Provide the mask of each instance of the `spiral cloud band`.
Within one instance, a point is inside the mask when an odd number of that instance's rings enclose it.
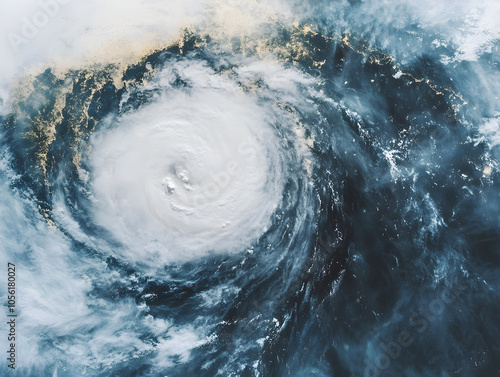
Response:
[[[241,252],[264,233],[269,225],[271,216],[281,201],[289,163],[293,163],[280,149],[284,148],[276,133],[275,127],[294,127],[286,113],[273,110],[271,105],[253,93],[246,93],[227,76],[217,74],[201,63],[189,61],[177,63],[161,74],[155,85],[163,89],[154,102],[139,109],[133,113],[126,113],[95,136],[90,157],[96,223],[106,228],[125,245],[126,259],[141,261],[150,260],[156,263],[195,259],[213,253]],[[171,86],[179,79],[187,82],[187,88],[176,89]]]

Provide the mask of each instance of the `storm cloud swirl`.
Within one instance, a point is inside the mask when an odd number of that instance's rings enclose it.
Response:
[[[4,22],[6,61],[1,87],[0,230],[2,264],[15,263],[18,271],[17,368],[8,373],[25,376],[491,376],[498,372],[499,343],[500,181],[498,173],[500,153],[498,6],[494,1],[462,2],[447,7],[428,1],[333,2],[225,1],[80,3],[55,1],[33,3],[31,10],[10,3],[11,17]]]

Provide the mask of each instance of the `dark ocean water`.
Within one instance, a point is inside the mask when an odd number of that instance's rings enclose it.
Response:
[[[398,51],[371,48],[365,34],[335,34],[324,15],[314,30],[282,28],[267,41],[270,51],[276,51],[277,71],[254,68],[264,58],[237,39],[223,52],[209,36],[186,33],[182,41],[148,55],[116,76],[114,65],[67,71],[63,78],[48,69],[33,78],[27,94],[20,96],[11,113],[2,117],[2,182],[7,200],[21,203],[3,213],[15,226],[3,235],[9,253],[23,269],[63,277],[40,281],[55,293],[58,316],[51,313],[51,294],[43,301],[29,286],[36,283],[37,272],[26,274],[26,319],[20,330],[34,341],[19,351],[23,376],[429,376],[500,376],[500,279],[500,180],[498,172],[499,142],[479,126],[499,120],[487,81],[498,79],[498,45],[477,60],[443,64],[441,50],[431,50],[397,61]],[[216,233],[194,233],[178,242],[198,241],[178,259],[174,242],[165,261],[161,256],[164,231],[152,235],[159,238],[150,245],[149,220],[141,217],[144,202],[152,216],[163,216],[138,183],[158,161],[140,159],[156,148],[154,139],[120,130],[136,113],[135,123],[153,124],[158,117],[182,117],[200,108],[217,118],[226,112],[248,117],[260,108],[267,127],[274,136],[262,137],[266,182],[256,193],[245,197],[259,164],[233,173],[237,178],[249,176],[248,184],[233,188],[248,206],[266,215],[267,203],[279,198],[258,238],[245,235],[255,217],[240,222],[232,235],[219,240]],[[119,183],[109,185],[111,199],[100,197],[109,171],[102,165],[127,158],[112,171]],[[246,97],[254,110],[245,113],[229,98],[236,92]],[[197,94],[211,88],[216,110]],[[225,133],[216,129],[213,143],[223,149]],[[58,262],[39,265],[45,248]],[[162,226],[183,228],[181,219],[166,219]],[[182,181],[177,162],[167,168]],[[185,113],[177,114],[178,107],[192,100]],[[225,183],[210,200],[226,194]],[[228,242],[235,242],[234,249],[217,250]],[[177,150],[165,135],[165,149]],[[134,151],[134,138],[144,146]],[[238,206],[229,212],[238,220]],[[173,184],[166,195],[177,195]],[[200,247],[207,237],[216,241]],[[143,194],[146,202],[131,200]],[[287,71],[282,84],[275,82]]]

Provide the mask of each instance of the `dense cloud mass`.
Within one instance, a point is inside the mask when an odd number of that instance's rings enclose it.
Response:
[[[1,327],[2,351],[1,375],[38,376],[340,376],[440,376],[496,376],[499,370],[500,158],[500,77],[499,65],[500,7],[498,1],[341,1],[229,0],[149,1],[0,0],[0,20],[2,63],[0,79],[0,228],[2,279],[8,282],[8,266],[15,265],[15,289],[0,291],[5,315],[16,313],[15,321]]]

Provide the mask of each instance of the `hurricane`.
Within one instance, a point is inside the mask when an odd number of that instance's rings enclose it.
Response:
[[[500,4],[494,0],[442,2],[406,0],[357,1],[223,0],[88,2],[49,0],[20,4],[7,0],[0,2],[3,58],[0,81],[0,229],[4,318],[0,346],[5,349],[1,375],[38,377],[111,376],[173,377],[177,376],[410,377],[496,376],[500,371],[499,317],[500,217],[500,53]]]

